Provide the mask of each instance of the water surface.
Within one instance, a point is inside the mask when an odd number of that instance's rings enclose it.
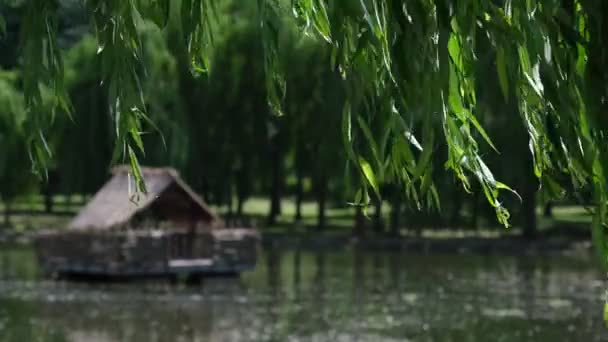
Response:
[[[209,279],[198,287],[172,286],[163,282],[142,282],[122,284],[91,284],[47,281],[39,278],[34,255],[30,249],[1,247],[0,252],[0,341],[147,342],[164,341],[468,341],[608,341],[601,317],[604,294],[603,277],[590,258],[453,255],[426,255],[391,252],[381,253],[350,250],[330,252],[264,251],[256,270],[236,279]]]

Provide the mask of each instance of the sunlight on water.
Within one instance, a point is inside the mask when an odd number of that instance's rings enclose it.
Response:
[[[114,284],[95,284],[56,282],[39,279],[33,254],[28,248],[5,248],[0,251],[0,341],[94,341],[336,341],[598,341],[608,338],[601,320],[603,288],[602,274],[587,260],[553,257],[428,256],[402,253],[322,252],[274,251],[264,253],[255,271],[245,274],[239,279],[209,279],[197,287],[173,286],[161,281]]]

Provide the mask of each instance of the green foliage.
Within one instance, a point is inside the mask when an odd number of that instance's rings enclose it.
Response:
[[[603,107],[597,97],[588,97],[585,85],[592,78],[585,70],[590,62],[589,53],[602,59],[601,33],[605,31],[601,16],[606,6],[599,1],[523,1],[519,2],[467,1],[361,1],[359,6],[342,6],[329,2],[302,0],[294,3],[304,26],[311,28],[334,47],[335,62],[355,90],[349,95],[352,103],[359,102],[373,121],[382,120],[383,114],[370,105],[372,101],[393,102],[399,115],[407,121],[422,125],[423,150],[418,156],[403,150],[403,142],[393,151],[403,158],[405,165],[419,163],[425,171],[430,168],[428,150],[433,148],[434,127],[442,127],[444,140],[448,149],[447,168],[453,170],[467,190],[470,186],[468,178],[471,174],[477,179],[490,204],[495,208],[499,221],[507,225],[509,215],[499,199],[501,190],[512,190],[496,179],[483,159],[482,149],[477,142],[480,138],[494,148],[494,144],[480,124],[481,108],[492,110],[512,101],[527,131],[536,175],[548,179],[553,185],[552,173],[566,170],[579,182],[592,181],[597,189],[598,223],[605,222],[606,182],[603,172],[605,126],[598,119],[593,107]],[[499,83],[494,91],[502,93],[504,99],[478,98],[479,89],[493,86],[482,82],[488,72],[496,72]],[[408,185],[420,180],[418,191],[424,196],[431,188],[424,188],[424,174],[420,172],[409,173],[406,166],[400,178]],[[358,158],[370,185],[376,180],[370,175],[382,173],[382,167]],[[361,138],[367,140],[365,147],[371,150],[385,135],[381,133],[371,136],[365,126],[359,126]],[[596,228],[596,241],[600,251],[605,249],[604,228]],[[476,65],[489,56],[493,59],[494,69],[476,69]],[[358,136],[350,125],[348,137]],[[593,89],[604,88],[598,83],[594,83]],[[549,130],[558,131],[557,135],[550,136]],[[363,81],[356,78],[364,73]],[[478,102],[490,99],[490,103]]]
[[[52,157],[46,138],[46,132],[49,122],[53,121],[57,109],[70,113],[70,104],[64,83],[64,73],[61,52],[57,43],[56,33],[58,24],[57,17],[57,10],[59,5],[56,1],[36,0],[27,2],[22,24],[21,45],[23,60],[23,89],[25,97],[25,105],[28,112],[27,123],[29,127],[26,131],[29,152],[34,172],[39,173],[45,173]],[[53,96],[45,99],[43,95],[44,87],[48,87],[53,92]]]
[[[16,87],[17,74],[0,70],[0,149],[3,151],[0,154],[0,186],[0,196],[4,202],[10,202],[17,196],[28,191],[34,183],[34,177],[29,172],[24,172],[31,164],[28,158],[27,139],[27,134],[25,130],[26,116],[22,93]]]
[[[597,208],[593,240],[607,262],[605,224],[608,220],[608,184],[605,173],[608,165],[606,80],[607,51],[604,39],[608,32],[603,14],[608,12],[607,2],[596,0],[537,1],[369,0],[339,2],[319,0],[257,0],[250,39],[260,42],[264,92],[269,108],[277,117],[294,110],[288,109],[290,64],[284,64],[285,43],[294,21],[307,35],[327,44],[330,70],[340,75],[344,96],[341,125],[347,156],[362,184],[360,200],[366,199],[369,187],[376,193],[383,182],[398,182],[412,201],[420,205],[437,203],[437,188],[432,180],[439,159],[445,159],[444,167],[452,172],[467,191],[473,188],[472,177],[494,209],[499,222],[508,225],[509,217],[502,194],[514,191],[497,178],[488,157],[510,146],[498,145],[488,132],[493,120],[501,116],[517,117],[526,134],[535,174],[553,195],[565,192],[564,173],[576,187],[592,187]],[[129,159],[135,175],[139,175],[137,158],[144,154],[145,139],[141,136],[155,121],[162,128],[168,121],[149,120],[148,112],[180,110],[146,95],[156,87],[145,87],[145,66],[150,62],[143,51],[146,21],[179,35],[184,49],[178,60],[191,72],[214,81],[226,69],[214,74],[214,65],[241,70],[237,62],[215,62],[227,57],[211,48],[216,32],[229,29],[215,5],[223,2],[211,0],[154,1],[89,0],[88,13],[93,19],[104,83],[107,87],[117,142],[113,160]],[[41,87],[47,85],[54,95],[49,107],[70,113],[63,77],[63,64],[56,40],[58,1],[28,0],[22,34],[25,103],[31,128],[26,129],[36,162],[49,162],[44,131],[52,120],[42,100]],[[171,62],[158,62],[167,66],[164,81],[174,74]],[[256,119],[265,123],[274,120],[263,116]],[[439,147],[447,156],[435,158]],[[172,22],[179,22],[179,30],[171,28]],[[210,89],[195,83],[199,90]],[[235,153],[230,147],[225,153]]]
[[[57,117],[49,134],[49,140],[56,157],[54,166],[62,178],[70,181],[63,181],[61,191],[68,193],[91,193],[98,189],[106,180],[115,140],[113,123],[110,116],[108,103],[107,84],[102,83],[103,77],[100,67],[100,61],[96,58],[97,42],[94,37],[87,35],[65,53],[65,78],[67,89],[73,104],[73,111],[70,117],[63,115]]]

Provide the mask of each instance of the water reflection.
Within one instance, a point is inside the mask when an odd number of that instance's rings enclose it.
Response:
[[[455,255],[446,256],[367,252],[356,249],[342,252],[321,252],[270,250],[264,253],[256,270],[238,279],[208,279],[196,287],[174,286],[164,282],[125,284],[89,284],[42,281],[38,279],[34,257],[29,249],[2,249],[0,253],[0,341],[94,341],[377,341],[599,341],[608,337],[603,330],[601,317],[603,284],[600,273],[586,260],[559,258],[528,258]]]

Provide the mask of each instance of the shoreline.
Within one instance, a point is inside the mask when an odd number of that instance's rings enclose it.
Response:
[[[484,237],[430,238],[426,237],[387,237],[375,236],[360,238],[349,236],[296,236],[280,233],[262,234],[261,244],[264,249],[336,250],[340,250],[352,248],[368,251],[387,251],[425,253],[462,254],[467,253],[485,255],[492,254],[517,255],[549,255],[582,254],[593,253],[592,243],[587,239],[582,239],[569,237],[557,238],[540,238],[532,241],[518,236]]]
[[[368,251],[385,251],[398,252],[456,254],[505,255],[521,256],[532,255],[567,255],[571,254],[580,255],[593,253],[593,248],[590,240],[579,236],[541,237],[531,240],[516,236],[482,237],[440,237],[442,238],[403,236],[399,237],[389,236],[376,236],[356,237],[348,234],[340,235],[323,235],[261,232],[260,245],[264,250],[299,250],[322,251],[353,249]],[[0,248],[4,245],[26,245],[31,244],[35,232],[27,233],[5,232],[0,234]]]

